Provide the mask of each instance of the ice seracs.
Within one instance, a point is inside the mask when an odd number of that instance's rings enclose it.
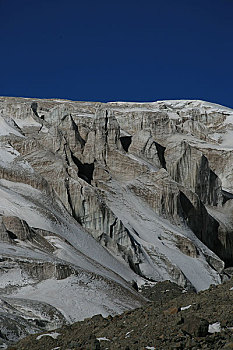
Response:
[[[233,228],[232,216],[233,206],[233,155],[232,150],[233,110],[217,105],[197,100],[163,101],[148,103],[111,102],[106,104],[91,102],[80,102],[52,99],[48,100],[0,97],[0,211],[1,295],[9,305],[17,305],[21,316],[15,316],[12,337],[17,337],[18,328],[17,317],[25,317],[25,332],[47,329],[57,324],[79,320],[97,313],[105,315],[117,313],[140,305],[145,301],[135,291],[146,281],[156,282],[169,279],[188,289],[202,290],[227,278],[228,274],[224,268],[232,266],[233,260],[232,252]],[[43,314],[36,310],[43,308],[47,305],[53,317],[48,316],[49,312]],[[51,296],[51,289],[56,297]]]

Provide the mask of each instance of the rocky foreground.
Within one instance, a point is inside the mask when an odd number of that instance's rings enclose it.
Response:
[[[233,309],[232,305],[233,295],[233,278],[229,281],[219,286],[212,285],[209,290],[203,291],[197,294],[193,292],[187,292],[171,282],[158,283],[155,287],[143,290],[145,294],[150,296],[153,300],[147,303],[144,307],[129,311],[117,316],[104,318],[100,315],[61,328],[54,331],[29,336],[20,341],[8,350],[39,350],[43,349],[50,350],[68,350],[83,349],[87,350],[108,349],[140,350],[149,349],[163,350],[178,349],[204,349],[208,350],[233,349]]]

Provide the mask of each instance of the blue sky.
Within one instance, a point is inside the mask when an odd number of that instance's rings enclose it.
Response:
[[[160,99],[202,99],[233,107],[233,0],[146,0],[142,1],[120,0],[115,1],[71,0],[0,0],[0,95],[47,98],[56,97],[77,100],[100,101],[104,102],[117,100],[126,101],[154,101]]]

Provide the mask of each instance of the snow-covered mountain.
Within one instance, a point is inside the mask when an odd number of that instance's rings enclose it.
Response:
[[[0,315],[8,340],[15,339],[27,333],[46,328],[51,329],[65,323],[83,319],[98,313],[105,315],[117,313],[140,306],[145,301],[134,289],[143,284],[169,279],[182,286],[199,290],[205,289],[227,277],[227,268],[233,264],[233,111],[228,108],[201,101],[161,101],[150,103],[136,103],[114,102],[105,104],[99,103],[2,97],[0,101],[0,212],[1,294]]]

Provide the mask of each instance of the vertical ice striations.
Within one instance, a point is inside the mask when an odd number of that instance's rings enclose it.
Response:
[[[56,208],[61,206],[74,221],[93,236],[102,246],[105,252],[132,271],[132,279],[143,278],[156,281],[170,279],[184,286],[192,286],[198,290],[206,288],[212,283],[220,283],[225,261],[226,266],[232,266],[232,235],[233,230],[232,215],[232,147],[229,134],[233,128],[233,113],[230,109],[200,101],[160,101],[152,103],[100,103],[11,98],[0,98],[0,116],[9,127],[5,135],[1,135],[1,147],[12,147],[15,153],[14,159],[0,163],[0,173],[2,179],[23,183],[41,191],[52,200]],[[11,214],[22,220],[19,210]],[[66,232],[64,237],[70,244],[74,244]],[[5,233],[2,240],[15,240]],[[121,274],[116,268],[113,272]]]

